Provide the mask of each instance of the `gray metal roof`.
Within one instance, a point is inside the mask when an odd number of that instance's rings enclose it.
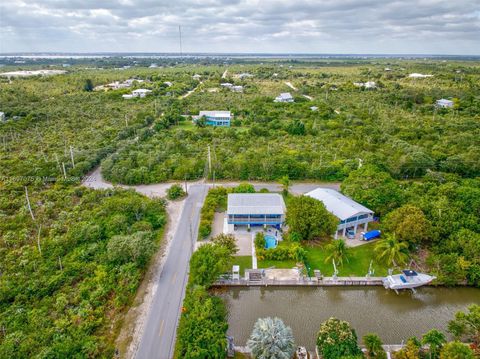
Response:
[[[228,194],[228,201],[227,214],[285,214],[285,204],[283,198],[280,194],[272,193],[235,193],[231,194]]]
[[[206,117],[216,117],[223,118],[227,117],[230,118],[231,116],[231,112],[229,111],[200,111],[199,113],[199,117],[205,116]]]
[[[323,202],[327,210],[337,217],[341,220],[344,220],[348,218],[362,214],[373,214],[373,211],[338,192],[332,189],[326,188],[318,188],[310,192],[306,193],[306,195],[313,198]]]

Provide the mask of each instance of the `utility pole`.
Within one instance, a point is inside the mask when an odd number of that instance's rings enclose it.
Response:
[[[35,219],[31,206],[29,198],[27,186],[25,186],[25,191],[27,204],[32,220],[35,221]]]
[[[38,249],[41,256],[42,253],[40,244],[40,240],[41,228],[42,228],[41,223],[38,228],[37,243]]]
[[[211,154],[210,145],[208,145],[208,172],[207,179],[210,174],[212,169]]]
[[[179,24],[179,37],[180,53],[180,57],[184,56],[183,55],[182,46],[182,38],[181,27]]]
[[[73,168],[75,168],[75,165],[73,152],[73,148],[74,147],[70,146],[70,155]]]

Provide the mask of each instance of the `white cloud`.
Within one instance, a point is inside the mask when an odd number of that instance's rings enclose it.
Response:
[[[476,0],[296,0],[106,0],[26,0],[0,1],[0,22],[3,28],[0,33],[0,52],[39,51],[125,51],[178,52],[178,26],[182,25],[184,38],[183,47],[185,52],[266,52],[377,53],[429,53],[480,54],[480,3]]]

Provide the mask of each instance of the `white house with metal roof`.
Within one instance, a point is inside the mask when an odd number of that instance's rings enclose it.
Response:
[[[285,102],[289,103],[290,102],[294,102],[294,99],[290,93],[281,93],[280,95],[275,98],[274,102]]]
[[[451,100],[445,99],[441,98],[443,99],[436,100],[436,107],[443,108],[453,108],[454,104],[455,103]]]
[[[236,226],[246,226],[249,228],[252,226],[272,226],[277,228],[281,227],[285,220],[286,207],[283,198],[280,194],[272,193],[232,193],[228,195],[227,215],[226,219],[228,226],[228,232],[233,232]]]
[[[336,239],[340,230],[345,237],[347,230],[353,230],[354,234],[356,234],[359,224],[364,226],[363,230],[367,232],[368,224],[369,222],[373,221],[373,216],[374,212],[366,207],[356,202],[350,198],[332,189],[326,188],[318,188],[305,194],[308,196],[323,202],[327,210],[338,218],[340,222],[339,222],[335,236]]]

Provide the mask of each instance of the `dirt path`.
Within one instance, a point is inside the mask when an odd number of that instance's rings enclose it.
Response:
[[[225,79],[228,73],[228,69],[226,69],[222,75],[222,77],[220,78]]]
[[[296,91],[298,90],[292,83],[287,81],[286,83],[285,81],[285,85],[286,85],[292,89],[292,90]]]
[[[201,84],[203,84],[203,82],[199,82],[199,84],[193,89],[189,91],[185,94],[179,97],[179,99],[184,99],[188,97],[198,89]]]

